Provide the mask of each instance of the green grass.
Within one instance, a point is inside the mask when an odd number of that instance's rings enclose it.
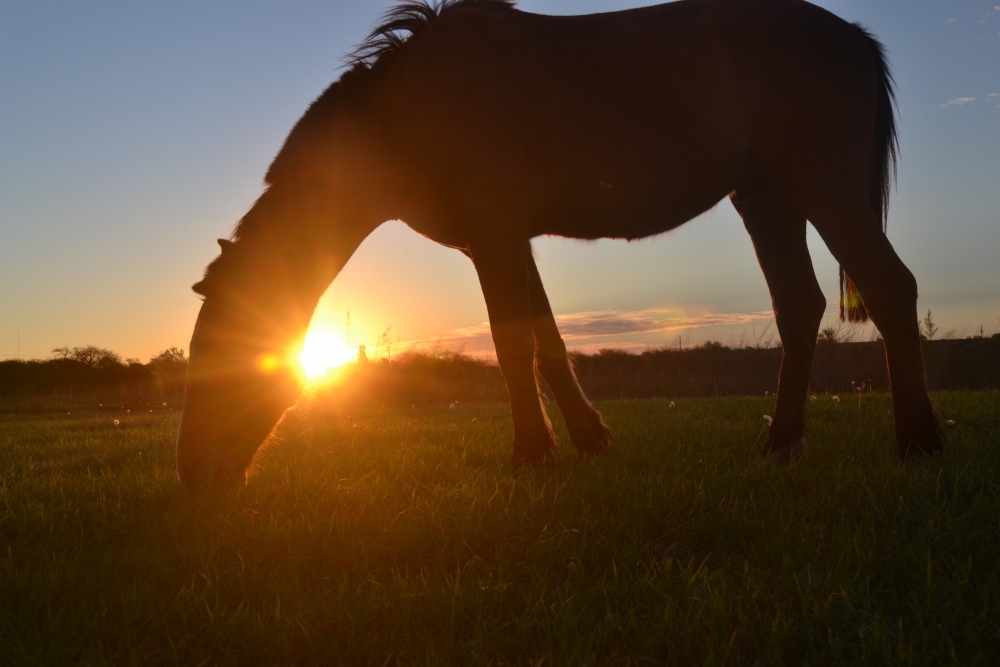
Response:
[[[259,470],[244,489],[186,494],[174,479],[172,443],[178,414],[133,415],[98,413],[0,417],[0,664],[356,665],[369,664],[998,664],[1000,656],[1000,393],[936,394],[942,419],[955,419],[945,455],[901,466],[894,457],[888,397],[875,394],[809,404],[810,447],[802,460],[785,469],[759,459],[769,398],[663,401],[619,401],[599,404],[616,437],[613,453],[599,459],[580,459],[567,444],[561,464],[511,477],[508,468],[512,427],[504,405],[341,414],[318,406],[301,410],[282,427],[283,442],[265,451]]]

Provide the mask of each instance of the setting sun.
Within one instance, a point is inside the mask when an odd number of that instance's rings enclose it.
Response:
[[[299,355],[299,362],[309,379],[315,379],[352,360],[354,355],[339,338],[329,331],[310,329],[303,343],[303,347]]]

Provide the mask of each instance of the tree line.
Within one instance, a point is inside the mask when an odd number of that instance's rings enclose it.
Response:
[[[62,347],[54,349],[52,358],[42,360],[0,360],[0,398],[74,398],[80,395],[97,393],[127,396],[134,401],[138,397],[168,396],[183,393],[188,364],[184,351],[174,346],[152,356],[146,364],[135,358],[124,359],[113,351],[91,345],[80,347]]]
[[[637,353],[616,349],[605,349],[593,354],[570,352],[575,372],[585,393],[593,399],[703,397],[775,394],[782,355],[781,347],[752,345],[733,347],[712,340],[699,346],[654,348]],[[433,354],[406,352],[389,359],[370,360],[347,367],[327,384],[316,386],[311,393],[315,400],[347,409],[364,404],[395,406],[424,405],[447,405],[454,402],[494,402],[507,400],[507,392],[499,366],[458,353],[444,352]],[[884,346],[881,341],[841,341],[833,329],[818,340],[810,377],[810,392],[843,394],[889,390]],[[989,338],[923,340],[926,375],[931,390],[1000,389],[1000,335]],[[540,377],[543,392],[552,395]]]
[[[638,353],[608,348],[593,354],[571,353],[572,364],[584,390],[593,399],[759,395],[775,393],[782,352],[780,347],[754,345],[728,346],[712,341],[699,346],[654,348]],[[98,395],[136,406],[159,407],[169,398],[175,406],[183,394],[188,361],[182,349],[168,348],[143,363],[94,346],[54,349],[52,358],[39,361],[0,361],[0,398],[44,399],[48,402]],[[343,404],[414,405],[448,404],[454,401],[489,402],[506,400],[506,389],[499,366],[455,352],[407,353],[372,360],[365,356],[341,370],[333,381],[312,387],[311,395]],[[846,341],[841,333],[831,329],[820,334],[811,371],[810,392],[844,393],[862,391],[887,391],[889,384],[882,341]],[[959,339],[934,339],[934,326],[926,326],[923,347],[928,384],[931,389],[1000,389],[1000,336]]]

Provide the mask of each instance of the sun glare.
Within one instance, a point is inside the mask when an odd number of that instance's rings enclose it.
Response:
[[[353,354],[340,339],[328,331],[311,329],[304,340],[303,347],[299,355],[299,362],[309,379],[316,379],[352,360]]]

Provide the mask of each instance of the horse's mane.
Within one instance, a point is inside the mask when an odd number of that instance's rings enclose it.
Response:
[[[371,69],[380,62],[395,55],[408,40],[419,33],[443,13],[456,8],[471,5],[502,9],[512,9],[515,5],[515,0],[443,0],[432,3],[427,0],[403,0],[384,13],[378,26],[345,58],[345,65],[352,69],[360,68]]]
[[[300,146],[311,144],[327,125],[327,120],[346,104],[357,99],[370,89],[368,85],[387,64],[395,59],[406,43],[443,14],[459,8],[473,6],[491,9],[510,10],[515,7],[515,0],[402,0],[383,14],[379,23],[366,39],[345,56],[343,64],[346,71],[315,100],[292,129],[282,149],[270,167],[264,179],[266,185],[271,185],[281,179],[281,175],[292,167]],[[237,239],[245,230],[242,221],[236,230]]]
[[[345,70],[338,80],[331,84],[310,106],[293,128],[265,175],[264,184],[270,187],[287,176],[294,178],[298,156],[313,146],[329,125],[329,119],[345,106],[363,96],[372,81],[385,66],[395,59],[406,43],[442,15],[455,9],[471,6],[497,10],[513,10],[516,0],[401,0],[383,14],[379,22],[366,39],[344,58],[343,65]],[[260,222],[244,217],[235,227],[233,237],[238,240],[246,236]]]

